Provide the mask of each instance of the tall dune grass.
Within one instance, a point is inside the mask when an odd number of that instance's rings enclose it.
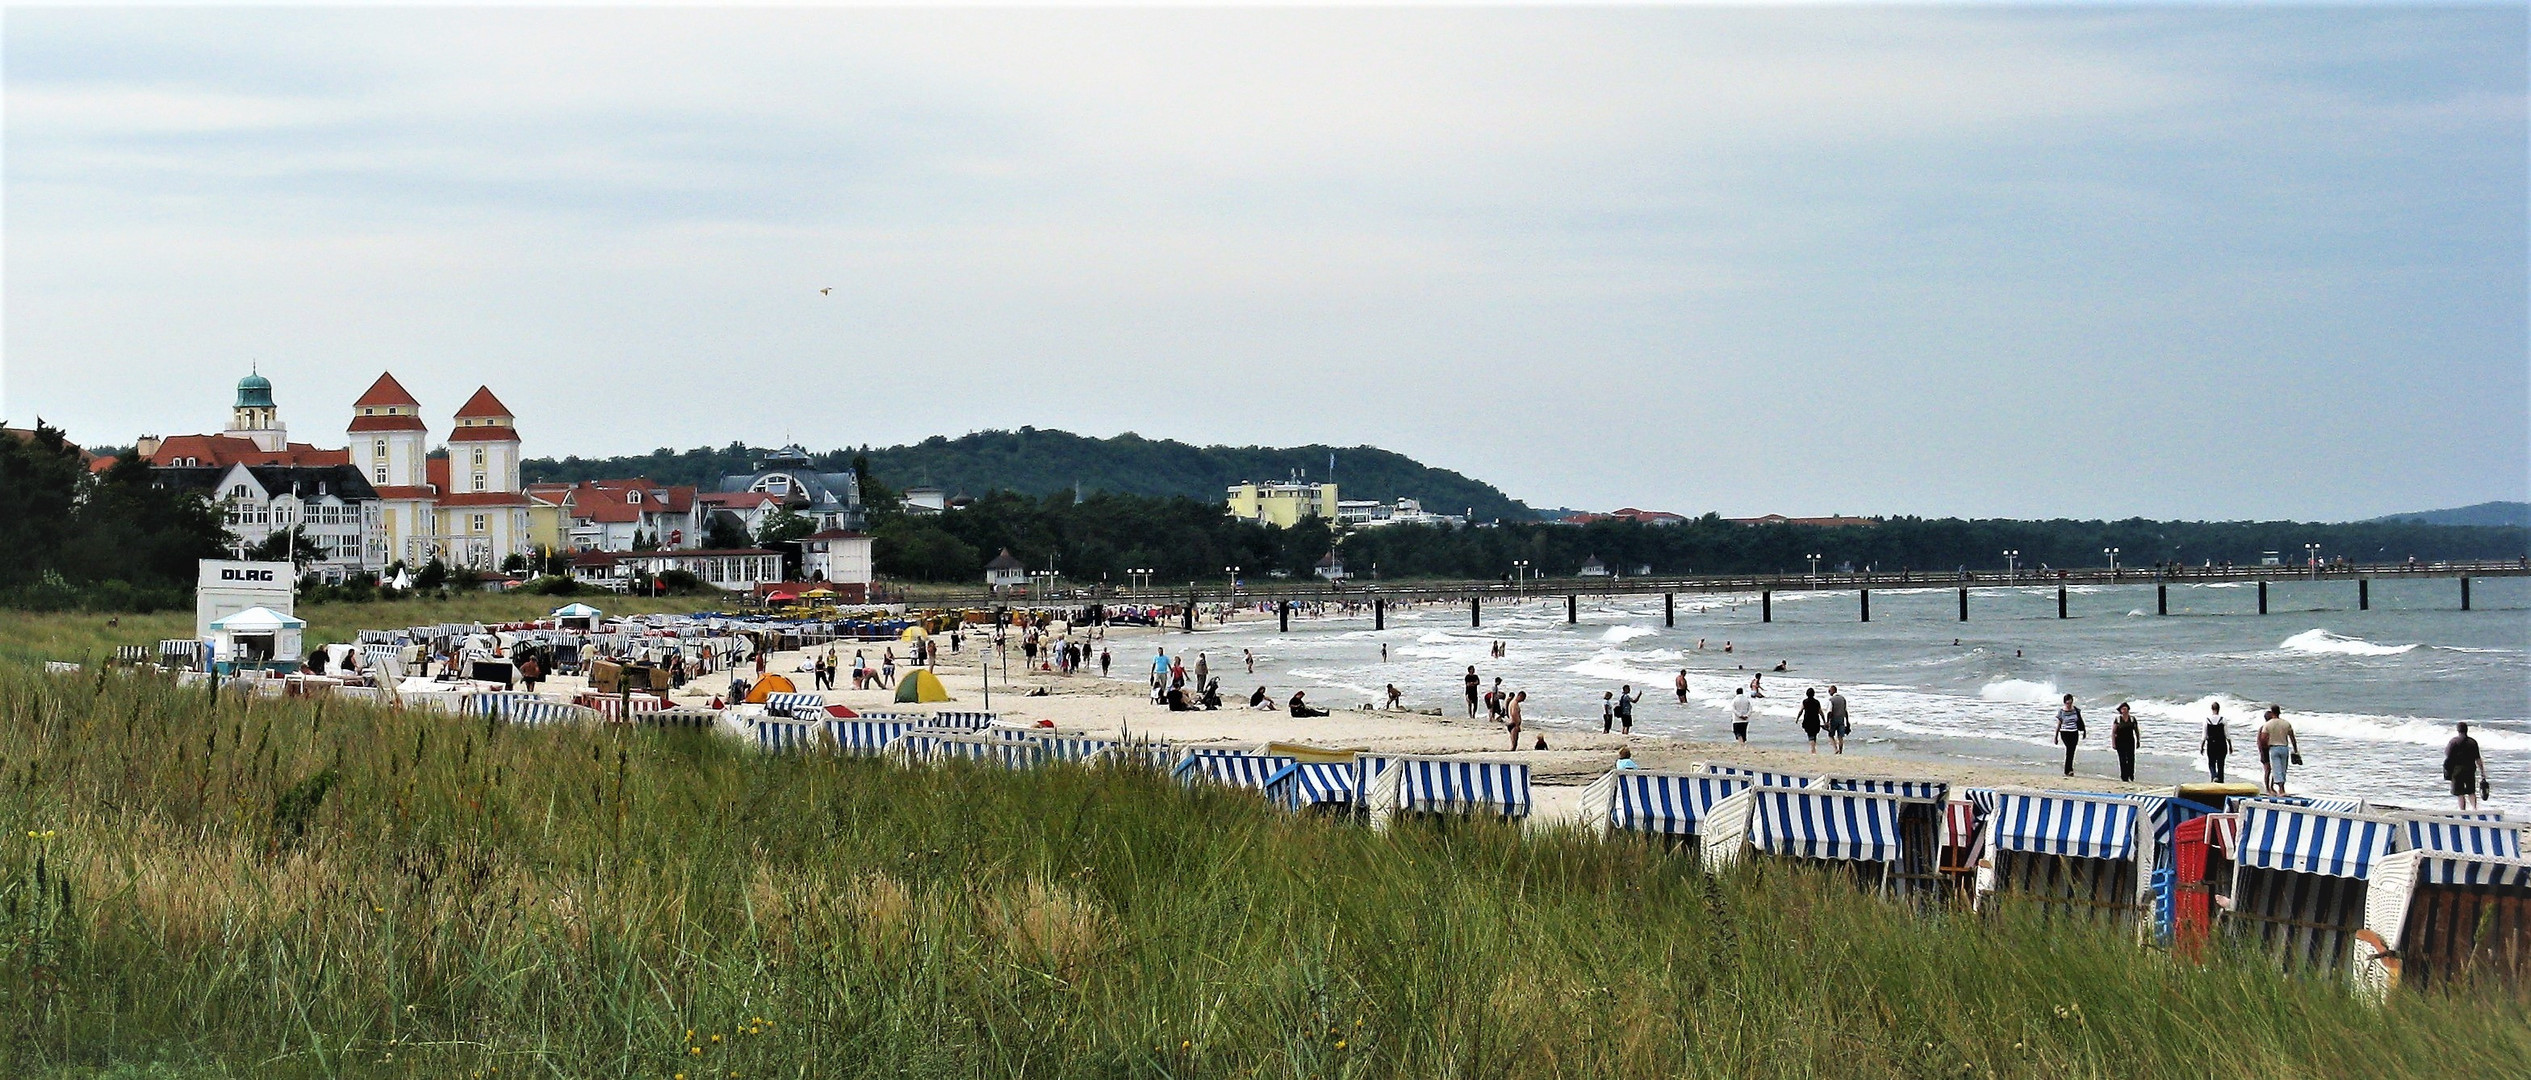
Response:
[[[49,676],[0,664],[0,1062],[14,1075],[492,1076],[1459,1077],[2252,1077],[2513,1075],[2531,1051],[2521,1003],[2414,996],[2377,1011],[2324,980],[2284,977],[2243,957],[2179,966],[2116,935],[2027,919],[1915,913],[1780,866],[1708,880],[1651,846],[1474,822],[1382,833],[1285,815],[1237,792],[1183,791],[1147,774],[1069,769],[1023,774],[813,757],[766,759],[707,734],[487,727],[484,722],[301,701],[219,702],[141,674]]]

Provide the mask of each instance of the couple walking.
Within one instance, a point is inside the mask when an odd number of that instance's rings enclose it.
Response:
[[[1835,754],[1843,754],[1845,747],[1845,738],[1852,732],[1847,702],[1837,686],[1831,685],[1824,707],[1815,687],[1807,689],[1799,711],[1799,720],[1808,740],[1811,753],[1818,753],[1818,739],[1823,729],[1828,733]]]

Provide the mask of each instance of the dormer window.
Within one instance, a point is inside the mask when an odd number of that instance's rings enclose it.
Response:
[[[634,504],[638,504],[642,502],[642,493],[638,489],[627,492],[627,502]]]

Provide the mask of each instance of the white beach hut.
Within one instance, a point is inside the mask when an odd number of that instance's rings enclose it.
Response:
[[[304,620],[263,607],[250,607],[211,621],[208,625],[215,661],[230,665],[232,670],[264,668],[286,663],[301,654],[303,635],[307,625]]]

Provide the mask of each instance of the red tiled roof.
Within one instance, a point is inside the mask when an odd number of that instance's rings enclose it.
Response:
[[[453,414],[459,418],[511,418],[515,416],[492,393],[487,387],[481,387]]]
[[[346,429],[353,433],[382,431],[427,431],[427,425],[419,416],[393,415],[368,415],[353,417]]]
[[[452,443],[477,441],[508,442],[519,442],[520,438],[514,429],[506,425],[490,426],[459,427],[450,431],[446,440]]]
[[[348,450],[324,450],[305,443],[288,443],[282,451],[265,451],[248,438],[223,434],[170,436],[163,441],[149,460],[152,465],[166,467],[186,459],[194,460],[204,467],[226,467],[237,464],[318,467],[349,464]]]
[[[419,408],[419,403],[395,379],[391,373],[382,373],[376,382],[360,397],[353,402],[353,408],[402,406]]]
[[[381,499],[392,500],[428,500],[436,497],[436,490],[426,486],[393,486],[382,485],[374,487]]]
[[[426,482],[433,488],[440,491],[449,490],[452,486],[450,465],[448,459],[442,457],[426,458]]]

